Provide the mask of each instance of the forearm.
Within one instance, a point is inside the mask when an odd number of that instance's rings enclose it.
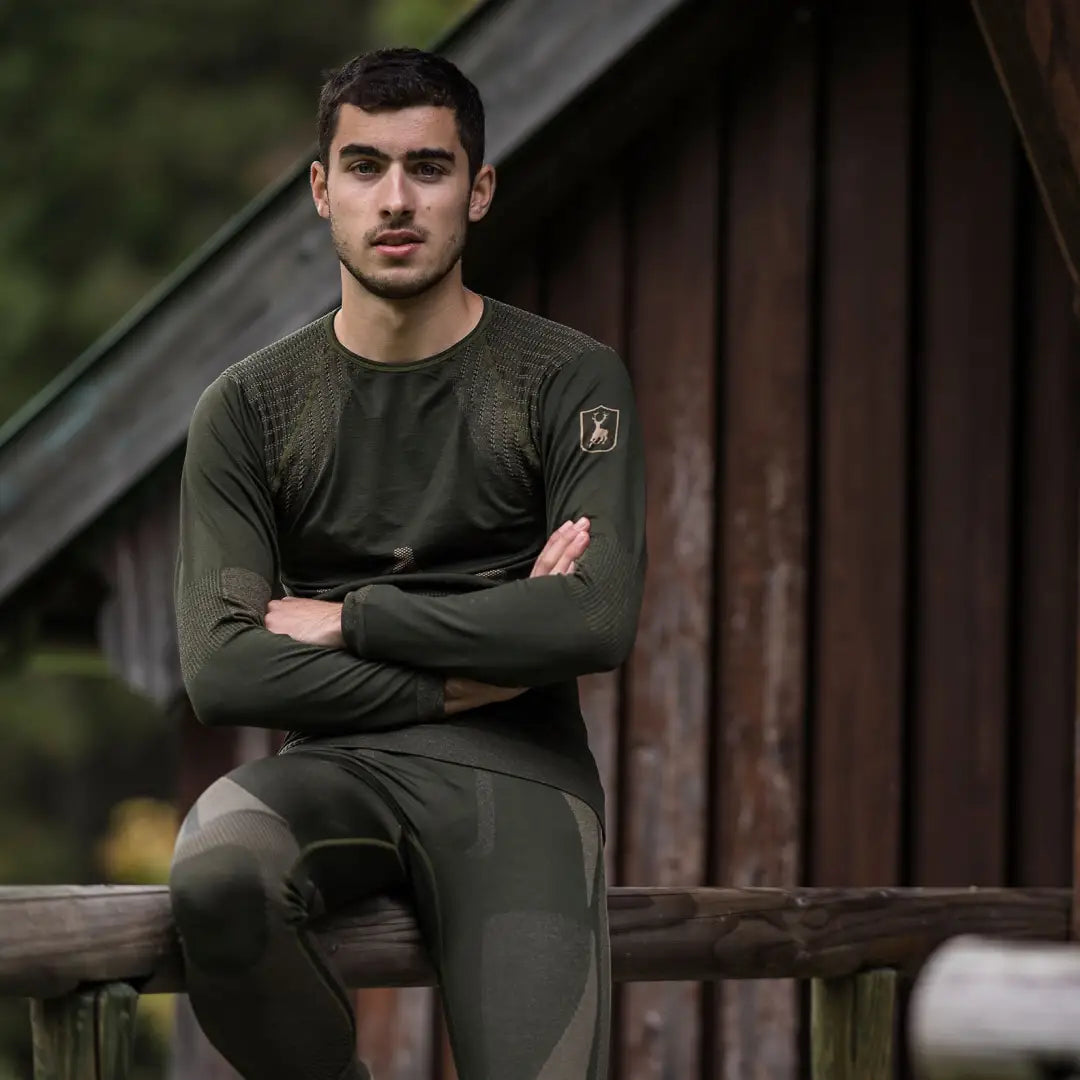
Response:
[[[239,630],[184,678],[195,713],[208,726],[240,725],[322,734],[390,729],[443,717],[443,676],[397,665],[360,660],[344,652],[306,645],[251,625]]]
[[[347,646],[358,657],[424,667],[444,674],[457,674],[502,685],[538,686],[621,665],[632,645],[640,602],[644,558],[616,553],[612,541],[596,537],[577,574],[531,578],[464,595],[433,598],[406,593],[384,584],[350,594],[345,603],[342,627]]]

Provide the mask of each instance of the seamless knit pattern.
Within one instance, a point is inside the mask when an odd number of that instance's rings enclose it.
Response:
[[[643,455],[630,380],[616,353],[580,332],[487,298],[478,325],[444,353],[399,364],[381,364],[350,352],[336,340],[332,313],[227,369],[204,393],[192,420],[184,469],[176,598],[185,683],[197,714],[209,723],[244,723],[287,729],[287,748],[317,744],[400,751],[540,781],[585,801],[602,820],[603,797],[577,701],[576,676],[619,666],[633,645],[645,564]],[[312,647],[266,631],[261,622],[271,594],[341,601],[345,650]],[[571,576],[529,578],[532,564],[555,527],[583,516],[590,520],[590,545]],[[444,680],[451,675],[530,690],[514,699],[450,717],[442,716]]]
[[[266,477],[285,520],[295,516],[303,494],[318,476],[332,453],[342,408],[350,390],[345,369],[335,361],[320,324],[309,325],[227,369],[223,375],[240,387],[260,419]]]

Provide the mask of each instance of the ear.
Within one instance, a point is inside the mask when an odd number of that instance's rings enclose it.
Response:
[[[494,196],[496,184],[496,174],[493,166],[486,164],[478,172],[473,182],[469,204],[468,220],[472,223],[480,222],[486,215]]]
[[[320,217],[328,219],[330,215],[328,184],[325,167],[321,161],[315,160],[311,164],[309,177],[312,195],[315,206]]]

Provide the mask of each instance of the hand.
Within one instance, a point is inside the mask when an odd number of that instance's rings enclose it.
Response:
[[[526,688],[518,687],[501,687],[461,677],[448,677],[444,684],[444,711],[447,716],[453,715],[485,705],[496,702],[508,701],[524,693]]]
[[[545,576],[571,574],[576,570],[576,561],[584,552],[589,544],[590,534],[590,523],[588,517],[583,517],[574,522],[566,522],[552,533],[533,566],[530,578]]]
[[[288,636],[303,643],[341,650],[345,645],[341,627],[341,616],[343,604],[339,603],[293,597],[287,597],[270,601],[264,619],[265,628],[273,633]]]
[[[576,560],[589,545],[589,520],[583,517],[576,522],[567,522],[553,533],[538,557],[530,574],[531,578],[573,573]],[[507,701],[524,693],[526,688],[501,687],[465,678],[449,677],[444,682],[444,709],[446,716],[455,715],[490,703]]]

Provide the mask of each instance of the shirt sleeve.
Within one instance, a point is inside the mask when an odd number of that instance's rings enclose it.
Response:
[[[203,393],[191,421],[182,477],[180,511],[180,540],[175,593],[182,675],[196,715],[207,726],[241,725],[321,733],[391,728],[443,716],[443,676],[391,664],[361,660],[347,652],[308,645],[264,629],[263,616],[280,573],[272,495],[262,451],[262,425],[237,383],[223,375]]]
[[[541,389],[539,438],[549,533],[565,521],[590,518],[590,543],[572,575],[549,576],[511,582],[464,595],[427,597],[406,593],[391,585],[375,584],[347,595],[341,621],[347,645],[357,656],[425,667],[503,685],[537,686],[619,666],[626,659],[634,640],[642,596],[645,561],[645,494],[643,449],[629,377],[619,357],[609,349],[597,349],[560,368]]]

